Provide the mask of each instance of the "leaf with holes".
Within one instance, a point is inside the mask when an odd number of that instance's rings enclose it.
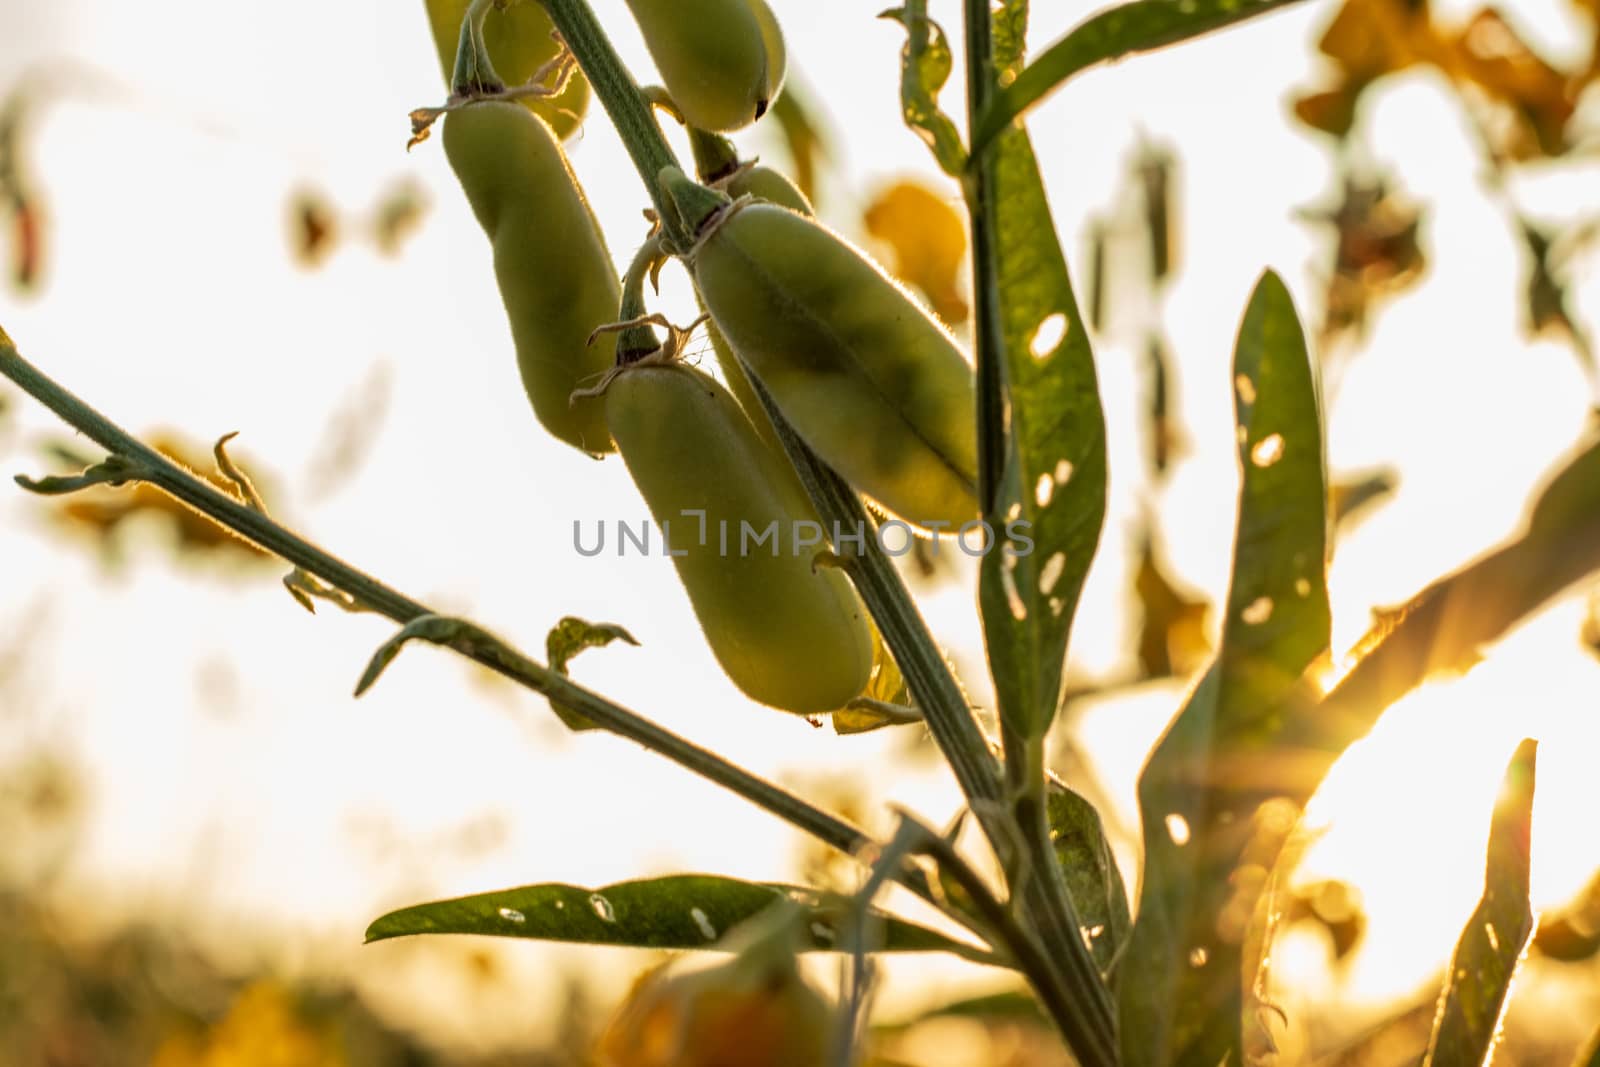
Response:
[[[1529,898],[1530,832],[1536,773],[1537,742],[1524,739],[1508,766],[1494,815],[1488,844],[1484,894],[1460,936],[1445,979],[1424,1067],[1462,1067],[1487,1063],[1499,1034],[1502,1016],[1511,985],[1535,924]]]
[[[996,146],[993,167],[995,289],[1003,341],[1001,376],[1009,403],[1009,434],[1000,449],[1004,469],[986,519],[997,535],[997,549],[986,554],[981,570],[980,596],[987,648],[1003,721],[1020,736],[1038,742],[1048,730],[1057,710],[1071,623],[1087,570],[1097,546],[1105,514],[1106,478],[1105,429],[1092,353],[1028,135],[1015,129]]]
[[[638,647],[638,641],[624,628],[618,625],[605,623],[596,624],[573,616],[563,617],[549,632],[545,641],[549,668],[564,676],[568,675],[568,663],[585,650],[605,647],[619,640],[629,645]],[[599,728],[579,713],[561,702],[551,699],[551,708],[568,728],[580,732]]]
[[[943,28],[926,15],[926,0],[908,0],[904,7],[884,11],[878,17],[902,22],[909,36],[902,52],[901,100],[904,123],[927,144],[942,169],[951,176],[961,176],[967,159],[961,136],[954,123],[939,107],[937,97],[952,73],[953,59]]]
[[[1300,686],[1303,673],[1328,648],[1330,620],[1325,577],[1327,495],[1319,388],[1290,295],[1270,271],[1257,283],[1237,339],[1233,381],[1242,479],[1232,575],[1219,654],[1155,749],[1141,775],[1139,790],[1146,858],[1137,923],[1119,972],[1124,1061],[1133,1067],[1179,1061],[1212,1064],[1240,1056],[1241,948],[1257,894],[1294,819],[1281,805],[1265,805],[1278,792],[1270,773],[1284,763],[1277,705]]]
[[[420,934],[468,934],[660,949],[703,949],[713,947],[726,931],[777,903],[788,901],[807,908],[812,949],[831,950],[838,926],[850,915],[850,900],[803,887],[748,882],[715,875],[685,874],[619,883],[594,890],[558,883],[535,885],[420,904],[390,912],[373,921],[366,933],[366,942]],[[883,928],[884,951],[946,951],[971,959],[984,953],[922,926],[887,916]]]
[[[972,152],[982,152],[1014,121],[1073,76],[1087,68],[1131,54],[1168,46],[1286,6],[1298,0],[1138,0],[1096,14],[1060,38],[995,94],[977,125]]]

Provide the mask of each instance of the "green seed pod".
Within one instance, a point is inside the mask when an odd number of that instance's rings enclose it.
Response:
[[[442,137],[446,154],[482,227],[491,238],[497,279],[510,324],[523,385],[538,419],[553,435],[589,453],[606,453],[613,448],[604,417],[604,404],[597,398],[572,399],[573,390],[594,385],[614,363],[615,337],[607,335],[587,346],[590,331],[615,319],[620,301],[620,283],[597,222],[549,125],[516,103],[483,102],[447,114]]]
[[[780,457],[784,454],[772,424],[751,385],[745,370],[714,323],[708,323],[707,333],[728,387],[752,421],[761,437]],[[749,196],[781,205],[809,216],[814,213],[808,199],[786,176],[771,168],[758,165],[740,170],[721,185],[734,198]]]
[[[780,205],[807,216],[814,216],[814,209],[802,191],[785,175],[770,167],[755,165],[736,174],[726,183],[725,189],[735,199],[746,196]]]
[[[557,54],[557,44],[551,35],[553,26],[541,3],[527,2],[489,12],[484,23],[485,42],[495,71],[511,88],[526,83],[537,71]],[[577,129],[588,106],[590,89],[582,74],[575,72],[564,91],[552,98],[523,98],[522,103],[549,123],[559,138],[565,140]],[[447,85],[451,79],[460,40],[463,18],[472,0],[425,0],[431,29]]]
[[[829,229],[793,211],[770,204],[744,202],[711,219],[689,259],[704,304],[723,336],[770,392],[780,410],[812,449],[858,490],[910,523],[958,526],[978,518],[974,371],[950,334],[877,266]]]
[[[822,530],[798,480],[762,443],[730,394],[706,374],[680,363],[639,364],[623,369],[605,390],[605,411],[621,455],[658,524],[666,528],[674,561],[711,650],[730,679],[753,700],[802,715],[834,710],[858,695],[868,683],[873,655],[871,634],[859,600],[841,571],[813,566],[814,550],[803,544]]]
[[[666,88],[688,125],[706,130],[727,131],[743,128],[761,117],[780,92],[786,69],[786,55],[780,28],[765,0],[627,0]]]

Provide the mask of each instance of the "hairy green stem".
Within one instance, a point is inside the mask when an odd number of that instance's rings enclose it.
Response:
[[[129,480],[144,480],[231,531],[353,597],[357,603],[402,625],[437,613],[293,533],[198,478],[153,449],[149,448],[25,360],[0,328],[0,375],[7,377],[66,422],[130,466]],[[838,850],[854,856],[875,847],[876,842],[858,828],[643,717],[526,658],[491,655],[488,649],[473,649],[470,658],[529,689],[572,708],[607,731],[633,741],[740,796]],[[937,896],[919,870],[907,869],[897,879],[922,898],[937,904]]]
[[[985,827],[994,827],[993,809],[1003,795],[996,763],[962,693],[893,566],[875,544],[870,542],[860,569],[864,597],[919,702],[965,794],[975,810],[987,810]],[[656,179],[662,166],[675,163],[634,80],[618,58],[585,0],[541,0],[611,117],[653,196],[662,196]],[[872,527],[858,496],[824,465],[785,427],[782,431],[791,461],[796,464],[826,524],[852,529]],[[997,848],[1005,848],[1006,833],[992,832]],[[763,402],[780,423],[782,419],[763,392]],[[661,210],[664,219],[678,217],[675,211]]]
[[[1009,835],[999,821],[1003,789],[996,762],[962,692],[901,578],[874,535],[876,527],[857,494],[804,444],[784,417],[761,382],[746,367],[746,373],[837,550],[839,531],[864,531],[866,535],[843,565],[852,576],[907,682],[930,730],[951,768],[967,800],[998,851],[1004,852]]]
[[[1084,1067],[1108,1067],[1115,1063],[1114,1028],[1107,991],[1085,943],[1051,845],[1042,807],[1025,802],[1008,807],[999,770],[966,700],[895,568],[871,533],[845,563],[904,675],[932,736],[953,770],[973,812],[1011,877],[1016,899],[1031,932],[1009,925],[1000,933]],[[750,381],[838,549],[837,531],[876,530],[858,495],[800,441],[757,378]],[[1028,817],[1025,825],[1017,820],[1019,811]]]
[[[994,195],[994,153],[985,151],[970,158],[965,190],[971,225],[974,290],[974,333],[978,373],[979,494],[983,512],[989,514],[1004,473],[1005,456],[1003,399],[1005,342],[998,287],[997,222]],[[964,0],[967,100],[969,128],[987,106],[994,88],[993,33],[989,0]]]
[[[988,838],[1009,872],[1032,868],[1015,886],[1024,915],[1044,940],[1045,958],[1064,957],[1070,970],[1092,960],[1082,942],[1063,879],[1048,848],[1048,829],[1019,828],[1004,801],[1006,792],[1000,770],[960,688],[899,575],[874,538],[868,536],[866,548],[850,566],[859,590],[925,715],[927,724]],[[621,62],[585,0],[541,0],[619,132],[674,243],[687,248],[690,236],[657,180],[662,168],[676,163],[636,83]],[[988,221],[973,226],[984,242],[978,277],[987,281],[988,293],[980,286],[979,319],[993,334],[980,344],[980,484],[986,508],[993,498],[1004,462],[1001,361],[1004,348],[994,284],[991,207]],[[821,517],[830,528],[874,529],[858,495],[799,441],[753,376],[752,381]],[[1091,974],[1096,994],[1086,1007],[1079,998],[1051,996],[1050,991],[1065,983],[1059,966],[1030,976],[1046,1003],[1064,1011],[1057,1021],[1087,1067],[1102,1067],[1112,1061],[1109,1019],[1083,1020],[1083,1011],[1109,1012],[1098,972]],[[973,105],[984,105],[993,76],[986,0],[967,0],[969,35],[976,10],[984,36],[976,55],[980,75],[968,79],[982,94]],[[989,205],[982,176],[987,164],[980,163],[973,204]]]
[[[1007,870],[1024,904],[1023,911],[1047,949],[1063,983],[1082,994],[1071,1001],[1069,1017],[1057,1021],[1083,1067],[1109,1067],[1117,1062],[1116,1021],[1110,993],[1082,937],[1080,922],[1052,847],[1046,811],[1043,739],[1021,735],[1001,717],[1005,783],[1009,801],[1008,815],[1019,837],[1017,862]],[[996,154],[983,150],[970,156],[964,191],[971,222],[977,376],[980,502],[986,516],[994,511],[1008,455],[1004,413],[1006,343],[999,285],[999,267]],[[968,128],[973,129],[988,107],[997,84],[991,0],[963,0]]]
[[[586,0],[539,0],[576,58],[581,69],[621,137],[662,220],[674,242],[686,248],[693,235],[684,232],[673,207],[656,180],[662,168],[678,164],[652,113],[651,106],[616,52]]]

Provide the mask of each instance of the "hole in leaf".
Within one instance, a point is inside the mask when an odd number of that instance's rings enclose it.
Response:
[[[1017,588],[1015,577],[1015,571],[1017,564],[1017,554],[1013,545],[1007,544],[1004,550],[1004,562],[1001,572],[1002,581],[1012,615],[1018,622],[1027,619],[1027,607]]]
[[[1036,360],[1044,360],[1054,353],[1065,338],[1068,327],[1067,317],[1063,313],[1057,312],[1048,316],[1038,324],[1029,342],[1029,351]]]
[[[1035,491],[1036,505],[1041,508],[1047,507],[1053,495],[1055,484],[1050,474],[1044,474],[1039,477]]]
[[[1057,462],[1054,473],[1054,480],[1058,486],[1065,486],[1072,477],[1074,472],[1074,468],[1072,463],[1065,458]]]
[[[1063,574],[1066,560],[1065,553],[1058,551],[1051,556],[1040,573],[1040,593],[1048,595],[1053,592],[1055,586]]]
[[[1251,460],[1259,469],[1271,466],[1284,456],[1285,440],[1281,434],[1274,433],[1259,441],[1251,450]]]
[[[1258,625],[1266,622],[1271,618],[1274,608],[1274,601],[1269,597],[1263,596],[1258,598],[1244,608],[1240,616],[1242,621],[1249,625]]]
[[[1247,375],[1241,374],[1236,376],[1234,384],[1240,401],[1245,405],[1254,405],[1256,398],[1256,390],[1253,382]]]
[[[1191,832],[1188,822],[1181,814],[1174,812],[1168,814],[1165,818],[1165,826],[1168,834],[1174,844],[1181,847],[1187,844],[1191,837]]]

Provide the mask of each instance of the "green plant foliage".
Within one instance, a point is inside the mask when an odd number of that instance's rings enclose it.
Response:
[[[1107,842],[1099,813],[1089,801],[1056,781],[1050,781],[1047,794],[1047,814],[1054,851],[1065,876],[1073,904],[1082,925],[1083,936],[1103,974],[1109,972],[1130,930],[1129,906],[1123,878]]]
[[[938,106],[937,97],[952,72],[953,58],[943,29],[926,15],[926,0],[911,0],[904,7],[885,11],[879,17],[901,22],[907,28],[908,40],[902,51],[901,101],[904,122],[927,143],[939,165],[948,174],[956,176],[963,172],[967,158],[960,134],[952,120]]]
[[[1009,131],[992,149],[995,289],[1004,348],[1000,377],[1009,401],[1009,434],[999,448],[1004,470],[985,517],[1003,543],[984,557],[979,587],[985,638],[1003,721],[1022,738],[1042,740],[1057,712],[1070,629],[1081,587],[1097,546],[1105,514],[1106,476],[1105,426],[1088,332],[1077,303],[1029,137],[1021,129]],[[1020,27],[1011,21],[997,43],[997,66],[1021,54]],[[1004,536],[1011,522],[1023,522],[1032,548]]]
[[[725,932],[775,904],[789,900],[809,910],[808,932],[813,950],[831,950],[852,905],[846,898],[796,886],[755,883],[714,875],[687,874],[624,882],[597,889],[554,883],[534,885],[414,905],[382,915],[366,931],[367,942],[419,934],[470,934],[646,948],[687,950],[713,948]],[[972,958],[976,950],[924,927],[881,914],[885,951],[945,951]]]
[[[1270,271],[1257,284],[1240,328],[1233,366],[1242,481],[1232,577],[1219,655],[1152,754],[1138,784],[1146,854],[1138,921],[1118,973],[1124,1062],[1130,1065],[1189,1063],[1213,1065],[1241,1055],[1241,946],[1252,909],[1234,902],[1241,859],[1256,838],[1282,831],[1256,819],[1263,803],[1277,793],[1269,772],[1282,757],[1278,706],[1328,644],[1330,621],[1325,578],[1327,489],[1318,385],[1290,294]]]
[[[1464,928],[1447,971],[1424,1067],[1464,1067],[1488,1063],[1499,1033],[1505,1003],[1525,947],[1533,931],[1534,916],[1529,899],[1530,835],[1536,773],[1537,742],[1524,739],[1507,769],[1493,819],[1488,846],[1484,892],[1479,904]]]
[[[1097,64],[1174,44],[1283,7],[1298,0],[1137,0],[1094,15],[1051,45],[995,95],[979,122],[973,140],[973,154],[983,151],[1005,128],[1074,75]]]
[[[564,676],[568,675],[567,664],[585,650],[604,647],[616,641],[637,647],[639,643],[625,628],[615,624],[595,624],[573,616],[563,617],[549,632],[546,639],[547,664],[551,669]],[[579,713],[556,700],[551,700],[551,708],[568,728],[577,731],[599,729],[595,725]]]

